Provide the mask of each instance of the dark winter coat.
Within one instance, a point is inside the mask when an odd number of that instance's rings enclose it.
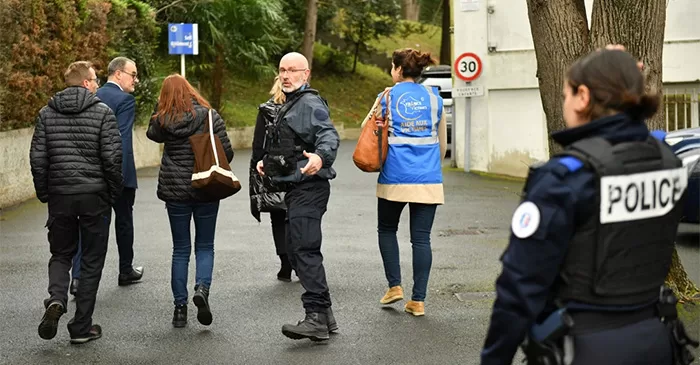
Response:
[[[121,193],[123,187],[121,139],[115,115],[110,108],[86,88],[80,87],[69,87],[54,95],[45,107],[41,109],[37,118],[30,151],[30,163],[35,188],[38,199],[47,203],[50,195],[71,195],[89,193],[97,193],[111,205]]]
[[[284,199],[284,187],[274,183],[269,177],[260,176],[256,170],[256,163],[261,160],[265,153],[264,146],[267,125],[272,123],[283,104],[275,104],[271,99],[260,105],[253,136],[252,150],[249,173],[249,184],[250,206],[251,214],[260,222],[260,213],[273,211],[286,210]]]
[[[210,202],[212,198],[191,186],[194,163],[194,155],[188,138],[197,133],[203,133],[205,123],[208,123],[208,109],[194,102],[195,113],[186,113],[181,120],[169,123],[162,127],[160,118],[151,119],[147,132],[147,137],[155,142],[164,143],[163,152],[158,180],[157,195],[159,199],[168,202],[183,202],[187,203]],[[214,132],[221,140],[228,162],[232,161],[234,154],[230,141],[226,132],[225,122],[216,111],[212,109]]]

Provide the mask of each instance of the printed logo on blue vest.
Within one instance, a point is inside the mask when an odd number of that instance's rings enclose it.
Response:
[[[429,105],[424,105],[425,97],[421,97],[420,100],[417,99],[413,96],[409,94],[412,94],[408,92],[403,94],[398,98],[397,107],[397,111],[400,117],[405,120],[415,120],[421,117],[425,111],[429,109]]]

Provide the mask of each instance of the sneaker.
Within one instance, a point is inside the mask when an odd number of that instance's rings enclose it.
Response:
[[[72,335],[70,340],[71,344],[83,344],[88,342],[94,340],[98,339],[102,337],[102,330],[99,325],[95,324],[90,329],[86,334],[73,337]]]
[[[316,313],[307,313],[305,319],[301,321],[299,321],[297,325],[284,324],[282,328],[282,332],[286,337],[297,340],[298,339],[308,338],[313,341],[322,341],[330,339],[329,334],[326,313]]]
[[[396,286],[389,288],[385,295],[384,296],[380,301],[381,304],[390,304],[404,299],[402,287],[400,286]]]
[[[38,327],[38,333],[41,338],[47,340],[54,338],[57,332],[58,324],[60,318],[65,311],[65,307],[61,302],[57,301],[52,301],[47,304],[46,309],[41,321]]]
[[[193,297],[193,302],[198,308],[197,318],[200,323],[204,325],[210,325],[213,320],[208,301],[209,292],[209,288],[203,285],[197,285],[195,288],[195,293]]]
[[[406,303],[405,308],[405,312],[409,313],[415,316],[422,316],[425,314],[424,307],[424,302],[420,301],[415,301],[411,300]]]
[[[174,310],[172,322],[173,326],[177,328],[181,328],[186,326],[187,322],[187,305],[183,304],[184,305],[176,305]]]

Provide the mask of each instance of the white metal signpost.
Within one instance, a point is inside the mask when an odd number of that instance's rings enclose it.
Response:
[[[185,78],[185,55],[198,55],[198,24],[184,23],[170,23],[168,26],[168,31],[169,39],[168,43],[169,47],[169,54],[177,54],[181,55],[181,75]]]
[[[464,151],[464,167],[465,171],[469,171],[470,167],[470,155],[469,146],[470,142],[471,106],[471,97],[484,95],[484,86],[473,86],[469,84],[481,75],[483,68],[482,60],[475,53],[467,52],[458,56],[455,60],[453,67],[454,73],[460,80],[464,81],[468,85],[460,87],[453,87],[452,92],[453,101],[456,98],[465,98],[465,104],[456,104],[465,106],[465,110],[459,112],[464,113],[465,120],[464,129],[465,142]],[[475,2],[478,9],[478,1],[468,1],[473,6]],[[453,166],[456,166],[456,161],[453,156]],[[463,2],[463,5],[468,2]],[[455,140],[453,137],[453,144]]]

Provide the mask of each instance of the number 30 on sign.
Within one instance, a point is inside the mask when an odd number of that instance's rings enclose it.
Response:
[[[462,53],[455,61],[454,66],[454,70],[457,77],[466,82],[470,82],[478,78],[482,71],[482,61],[476,54],[472,53]]]

